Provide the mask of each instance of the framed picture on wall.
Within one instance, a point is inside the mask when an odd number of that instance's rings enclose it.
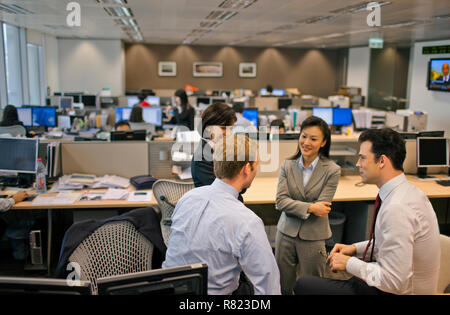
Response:
[[[223,66],[222,62],[194,62],[193,65],[193,76],[196,77],[222,77],[223,73]]]
[[[240,63],[239,66],[239,76],[241,77],[248,78],[252,78],[256,77],[256,72],[257,68],[256,63]]]
[[[158,63],[158,75],[161,76],[176,76],[177,72],[177,67],[176,62],[168,61],[162,61]]]

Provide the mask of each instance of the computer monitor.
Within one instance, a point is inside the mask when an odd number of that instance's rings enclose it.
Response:
[[[83,103],[85,107],[96,107],[97,105],[97,95],[82,95],[82,103]]]
[[[227,97],[231,97],[231,91],[229,90],[221,90],[219,95],[222,96],[225,94]]]
[[[150,96],[146,97],[145,101],[151,105],[154,106],[160,106],[160,97],[158,96]]]
[[[418,177],[423,178],[427,178],[426,171],[426,167],[449,167],[449,157],[448,139],[441,137],[417,137],[417,159]]]
[[[278,109],[286,109],[290,106],[292,105],[292,99],[288,98],[279,98],[278,101]]]
[[[143,120],[147,123],[153,124],[154,125],[161,126],[162,124],[162,111],[161,107],[143,107],[143,113],[142,111],[143,116]]]
[[[36,173],[37,169],[38,147],[38,139],[24,138],[0,138],[0,152],[2,152],[2,156],[0,160],[0,171],[27,173]]]
[[[333,123],[333,110],[330,106],[330,108],[324,107],[314,107],[312,113],[312,115],[320,118],[324,120],[328,125],[332,125]]]
[[[129,121],[132,109],[131,107],[117,107],[116,110],[116,122],[123,120],[124,121]]]
[[[286,92],[284,89],[273,89],[272,94],[274,96],[285,96]]]
[[[97,283],[99,295],[207,295],[207,288],[208,278],[207,265],[204,263],[190,265],[166,268],[103,278],[98,279]]]
[[[251,122],[253,126],[258,127],[258,109],[256,108],[244,108],[242,113],[243,117],[247,119]]]
[[[218,103],[226,103],[227,100],[223,98],[212,98],[211,100],[211,104]]]
[[[59,108],[62,109],[70,109],[73,107],[73,103],[78,103],[80,102],[75,102],[75,98],[72,96],[61,96],[59,99]]]
[[[71,120],[70,116],[66,115],[58,115],[57,119],[58,121],[58,128],[63,129],[70,129],[71,127]]]
[[[24,126],[28,127],[32,126],[32,109],[30,108],[25,108],[19,107],[21,108],[17,108],[18,118],[24,125]]]
[[[81,103],[82,101],[82,97],[83,93],[79,92],[75,93],[65,93],[62,95],[69,97],[73,97],[73,102],[76,103]]]
[[[129,107],[133,107],[135,105],[140,104],[140,102],[138,96],[134,96],[136,95],[132,96],[127,96],[127,103]]]
[[[332,119],[332,124],[337,126],[341,126],[352,125],[353,122],[352,117],[352,109],[350,108],[333,108]]]
[[[91,295],[91,283],[88,281],[80,281],[72,286],[69,285],[66,279],[33,278],[19,277],[0,277],[0,294],[13,295],[86,295]]]
[[[110,136],[110,140],[113,141],[145,141],[146,139],[147,131],[145,130],[133,130],[131,131],[112,131]]]
[[[172,97],[160,97],[160,106],[164,106],[171,105],[172,103]]]
[[[265,88],[261,88],[260,91],[260,96],[264,96],[267,95],[267,89]]]
[[[197,106],[200,106],[201,104],[206,105],[210,105],[211,103],[211,98],[207,97],[197,97]]]
[[[41,106],[34,106],[36,107],[32,107],[32,112],[33,126],[55,127],[56,125],[56,109],[55,107]]]

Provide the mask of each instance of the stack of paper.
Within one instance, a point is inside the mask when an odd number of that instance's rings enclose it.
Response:
[[[102,199],[103,200],[124,200],[128,197],[129,191],[124,189],[115,189],[111,188],[107,190]]]
[[[71,204],[78,200],[79,199],[81,195],[80,193],[66,192],[61,192],[56,196],[39,196],[34,199],[32,203],[34,205],[58,205]]]
[[[95,183],[93,184],[91,188],[127,188],[130,184],[129,179],[114,175],[106,175],[104,176],[96,179]]]
[[[53,185],[49,192],[56,192],[68,190],[80,190],[86,188],[127,188],[130,184],[129,179],[118,176],[112,175],[106,175],[102,177],[96,177],[91,175],[72,174],[74,175],[68,176],[66,175],[59,178],[58,182]]]

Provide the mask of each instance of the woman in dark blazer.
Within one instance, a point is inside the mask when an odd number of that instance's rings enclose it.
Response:
[[[281,288],[284,294],[292,294],[293,286],[296,280],[296,272],[298,265],[302,276],[307,275],[323,276],[326,263],[326,257],[325,240],[331,237],[331,232],[328,219],[328,214],[331,209],[331,202],[336,191],[340,175],[340,167],[328,158],[331,142],[331,132],[326,122],[317,117],[313,116],[308,118],[302,123],[297,152],[293,157],[284,161],[281,167],[280,172],[276,198],[276,209],[282,212],[277,227],[275,255],[280,271]]]
[[[194,130],[195,109],[189,104],[187,95],[183,89],[179,89],[174,94],[176,106],[172,108],[173,112],[173,116],[169,112],[168,115],[170,120],[168,124],[173,124],[185,126],[190,130]]]

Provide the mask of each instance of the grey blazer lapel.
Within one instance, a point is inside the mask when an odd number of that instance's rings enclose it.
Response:
[[[290,160],[289,166],[289,170],[292,175],[294,179],[294,181],[299,191],[303,198],[305,198],[305,191],[303,183],[303,176],[302,171],[298,165],[299,161],[298,159],[294,160]]]
[[[311,177],[306,186],[305,189],[307,191],[312,187],[318,183],[316,182],[322,181],[322,179],[325,173],[325,165],[328,163],[320,158],[319,159],[319,160],[311,175]]]

